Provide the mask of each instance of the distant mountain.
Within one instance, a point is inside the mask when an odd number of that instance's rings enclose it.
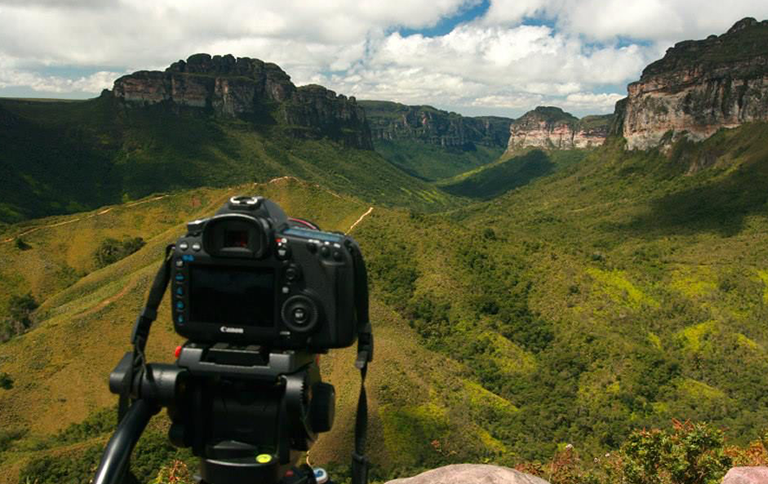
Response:
[[[278,65],[247,57],[237,58],[231,55],[215,56],[196,54],[174,63],[164,71],[140,71],[116,80],[112,96],[128,104],[150,105],[163,103],[177,109],[184,108],[209,111],[219,117],[248,119],[271,124],[277,123],[288,127],[292,134],[312,138],[328,137],[355,148],[372,149],[370,134],[363,110],[357,105],[354,97],[349,98],[317,85],[297,87],[290,81],[290,77]]]
[[[681,42],[669,49],[663,58],[649,65],[643,72],[640,80],[628,86],[628,99],[618,102],[616,114],[620,123],[615,130],[627,138],[627,149],[648,149],[681,137],[697,141],[707,138],[722,128],[732,128],[751,121],[768,120],[768,21],[759,22],[752,18],[745,18],[737,23],[723,35],[712,35],[703,40]]]
[[[563,149],[586,148],[602,145],[608,135],[608,131],[613,115],[595,115],[587,116],[580,120],[576,117],[558,107],[544,106],[539,106],[511,123],[507,151],[512,152],[527,148],[554,149]]]
[[[390,161],[413,175],[429,180],[435,180],[450,177],[493,161],[503,152],[509,137],[510,118],[488,116],[482,117],[469,117],[427,106],[411,106],[385,101],[359,101],[358,105],[364,107],[374,142],[375,149]]]
[[[403,172],[374,152],[364,110],[352,99],[318,86],[295,87],[280,67],[255,59],[199,54],[175,63],[163,72],[142,71],[117,79],[113,91],[104,91],[99,98],[78,102],[58,102],[0,99],[0,223],[80,211],[139,198],[155,193],[202,186],[228,186],[240,183],[264,181],[281,176],[293,176],[379,203],[428,208],[447,203],[448,195]]]
[[[511,118],[489,116],[477,117],[469,117],[437,109],[430,106],[410,106],[388,101],[359,101],[359,105],[365,109],[371,128],[373,139],[391,141],[401,139],[414,140],[443,147],[452,147],[465,148],[468,144],[481,145],[491,147],[501,147],[506,146]]]

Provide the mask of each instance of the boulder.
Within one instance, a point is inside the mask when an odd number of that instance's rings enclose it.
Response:
[[[722,484],[768,484],[768,467],[762,466],[758,466],[754,467],[737,467],[731,468],[722,480]]]
[[[455,464],[431,470],[413,477],[396,479],[388,482],[387,484],[549,484],[547,480],[509,468],[491,465],[467,464]]]

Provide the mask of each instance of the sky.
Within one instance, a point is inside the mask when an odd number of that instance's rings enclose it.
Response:
[[[553,105],[579,116],[612,112],[616,101],[626,95],[626,84],[638,80],[645,65],[659,58],[676,42],[725,33],[737,20],[749,16],[762,20],[768,18],[768,0],[505,0],[216,0],[0,0],[0,97],[91,98],[110,88],[117,77],[139,70],[162,70],[173,62],[199,52],[257,58],[280,65],[297,85],[314,83],[356,98],[387,100],[410,104],[426,104],[467,115],[496,115],[516,117],[539,105]]]

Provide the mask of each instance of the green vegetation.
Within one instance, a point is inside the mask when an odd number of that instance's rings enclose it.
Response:
[[[376,140],[374,144],[375,150],[384,158],[410,175],[429,181],[434,181],[452,177],[472,169],[491,163],[500,157],[505,149],[502,148],[494,148],[473,144],[467,147],[445,148],[410,140],[398,140],[392,141]]]
[[[0,372],[0,388],[2,389],[9,390],[14,387],[13,386],[13,380],[10,375],[4,372]]]
[[[438,186],[445,191],[454,195],[480,199],[491,199],[516,188],[523,186],[538,178],[552,173],[560,167],[579,162],[586,156],[586,152],[577,150],[548,152],[534,149],[521,154],[506,158],[479,168],[439,182]]]
[[[98,247],[94,256],[95,261],[98,268],[102,268],[134,253],[146,244],[141,237],[135,237],[133,238],[127,238],[120,241],[113,238],[107,238]]]
[[[8,303],[8,307],[6,312],[8,316],[0,321],[0,342],[6,341],[16,335],[21,334],[30,328],[33,323],[32,313],[39,306],[32,293],[27,293],[22,295],[11,295]]]
[[[0,255],[0,302],[7,318],[24,312],[35,328],[0,345],[2,368],[15,380],[11,389],[0,391],[0,425],[24,426],[26,433],[10,439],[0,454],[11,480],[21,475],[50,481],[84,474],[109,431],[114,397],[108,394],[104,378],[127,347],[128,335],[167,243],[179,236],[188,220],[211,214],[231,195],[248,191],[273,198],[292,215],[310,218],[329,230],[347,231],[373,203],[373,210],[352,231],[365,253],[371,277],[373,319],[377,334],[377,359],[371,370],[371,443],[376,480],[411,474],[423,467],[468,461],[518,465],[541,472],[554,483],[587,482],[643,482],[649,475],[681,483],[694,474],[715,480],[726,464],[723,455],[742,463],[723,443],[751,448],[768,416],[768,397],[762,385],[768,372],[768,254],[763,249],[768,239],[768,125],[755,124],[721,132],[699,145],[681,141],[669,152],[625,152],[619,139],[593,152],[530,152],[457,177],[444,186],[462,186],[461,200],[401,174],[369,153],[351,152],[321,141],[281,145],[247,132],[227,131],[226,135],[252,147],[251,153],[268,152],[271,168],[283,167],[306,181],[286,177],[275,182],[174,192],[163,198],[147,198],[92,212],[25,222],[4,227]],[[312,459],[319,463],[347,463],[351,442],[351,425],[357,381],[350,369],[353,348],[323,356],[323,372],[339,391],[337,426],[313,448]],[[103,240],[139,237],[147,243],[131,256],[94,270],[93,257]],[[149,359],[166,362],[179,339],[173,332],[167,305],[163,309],[150,340]],[[178,455],[151,437],[142,479],[151,480]],[[333,174],[316,175],[317,167],[330,168],[333,154],[347,155]],[[30,249],[22,250],[11,241],[20,235]],[[357,196],[339,188],[363,184]],[[672,420],[710,423],[677,427]],[[441,212],[435,209],[457,199],[462,201]],[[38,306],[18,304],[29,296]],[[528,163],[547,170],[521,169]],[[411,185],[396,185],[399,176]]]
[[[0,143],[3,147],[3,163],[0,167],[0,222],[11,223],[42,216],[79,212],[105,205],[136,200],[154,193],[166,193],[185,188],[208,186],[223,187],[243,183],[264,182],[281,176],[293,176],[382,205],[406,204],[423,209],[436,209],[445,206],[450,199],[446,194],[403,173],[374,152],[347,148],[329,140],[296,139],[293,127],[266,123],[263,119],[223,120],[192,112],[176,113],[164,106],[133,108],[125,106],[108,96],[77,103],[39,103],[0,99],[0,106],[14,116],[15,121],[0,131]]]

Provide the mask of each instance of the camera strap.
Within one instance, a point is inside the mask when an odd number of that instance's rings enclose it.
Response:
[[[358,352],[355,365],[361,374],[361,384],[356,414],[354,448],[352,456],[352,484],[367,484],[370,462],[365,456],[368,424],[367,397],[365,386],[368,364],[373,358],[373,336],[369,313],[369,301],[367,271],[358,244],[351,237],[347,237],[346,244],[352,256],[353,260],[355,287],[355,305],[358,328]]]
[[[118,421],[122,420],[129,407],[129,402],[139,397],[134,391],[134,382],[138,375],[139,381],[146,370],[146,357],[144,352],[152,324],[156,318],[158,309],[170,279],[171,269],[171,258],[175,245],[171,244],[166,247],[164,261],[156,275],[148,296],[146,305],[138,317],[132,330],[131,341],[134,346],[131,365],[127,372],[119,398],[118,415]]]

